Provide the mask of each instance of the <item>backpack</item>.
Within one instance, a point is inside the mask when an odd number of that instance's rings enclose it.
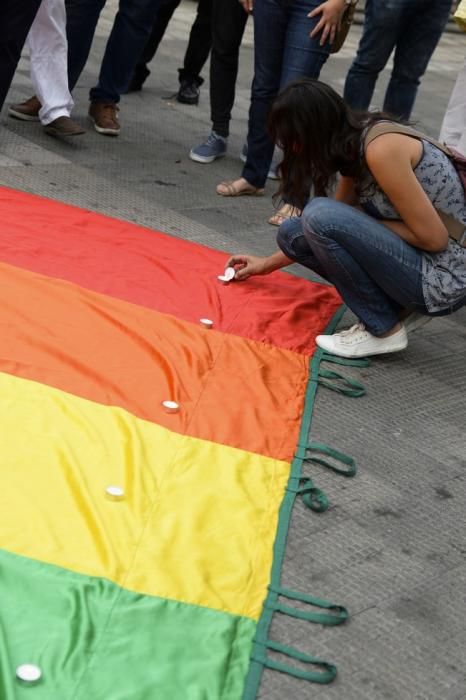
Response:
[[[407,126],[393,122],[382,121],[369,128],[365,140],[365,148],[377,137],[386,133],[399,133],[429,142],[446,154],[454,166],[462,184],[464,192],[466,193],[466,157],[454,149],[443,144]],[[466,248],[465,232],[466,228],[464,223],[456,219],[451,215],[444,212],[436,208],[436,210],[448,231],[450,237]]]

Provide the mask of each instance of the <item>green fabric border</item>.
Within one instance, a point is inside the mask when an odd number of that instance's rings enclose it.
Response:
[[[274,547],[270,586],[275,587],[280,587],[281,577],[288,535],[293,507],[297,494],[289,489],[298,489],[302,475],[303,458],[295,457],[292,463],[287,489],[280,508],[278,525]],[[265,604],[258,622],[249,668],[245,683],[242,700],[255,700],[259,689],[264,668],[264,664],[254,659],[263,655],[263,645],[267,640],[270,627],[275,610]],[[298,441],[302,444],[307,442],[310,430],[318,386],[319,370],[324,353],[323,349],[317,348],[310,360],[310,369],[303,414]],[[334,315],[323,333],[331,333],[336,329],[346,310],[346,306],[342,305]]]

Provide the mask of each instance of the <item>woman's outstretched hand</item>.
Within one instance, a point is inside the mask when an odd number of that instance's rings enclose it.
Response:
[[[234,267],[236,271],[235,280],[242,281],[252,276],[266,274],[271,271],[267,263],[269,259],[261,257],[249,255],[233,255],[227,262],[226,267]]]
[[[320,5],[307,15],[311,18],[321,15],[320,19],[310,34],[310,37],[313,38],[321,32],[320,45],[324,45],[328,40],[333,44],[337,32],[340,27],[341,19],[347,3],[343,0],[328,0]]]
[[[293,260],[287,257],[280,249],[275,253],[267,257],[261,257],[249,255],[237,255],[231,256],[227,262],[226,267],[234,267],[236,271],[235,280],[242,281],[247,279],[252,276],[259,275],[265,275],[292,264]]]

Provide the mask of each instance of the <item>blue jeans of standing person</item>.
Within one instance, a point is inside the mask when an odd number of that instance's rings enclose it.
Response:
[[[376,336],[381,336],[397,324],[402,310],[408,308],[428,315],[422,288],[422,252],[407,243],[381,223],[359,210],[328,198],[315,198],[305,208],[301,218],[294,217],[285,221],[279,228],[277,240],[279,246],[286,256],[312,270],[333,284],[347,305],[364,324],[369,332]]]
[[[266,126],[269,108],[274,97],[292,80],[303,76],[317,78],[329,54],[330,45],[319,46],[320,36],[311,39],[309,35],[321,17],[311,19],[306,16],[322,3],[318,0],[255,0],[253,16],[254,22],[254,78],[252,86],[248,134],[248,151],[247,160],[242,175],[248,182],[256,187],[264,186],[272,159],[274,146],[268,136]]]
[[[152,29],[161,0],[120,0],[119,7],[107,44],[101,67],[97,86],[90,90],[91,102],[118,103],[121,95],[125,93]],[[100,13],[107,0],[66,0],[68,51],[68,73],[70,91],[74,88],[87,61],[90,51]]]
[[[395,49],[393,69],[383,104],[383,110],[394,116],[407,120],[411,114],[420,82],[447,22],[452,4],[451,0],[366,0],[364,26],[357,53],[348,73],[344,90],[344,97],[350,106],[356,109],[365,110],[369,108],[379,73],[384,69],[393,50]]]

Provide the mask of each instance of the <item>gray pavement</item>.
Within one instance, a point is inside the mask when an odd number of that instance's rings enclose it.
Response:
[[[373,361],[371,368],[346,372],[366,383],[367,395],[355,400],[321,389],[311,432],[313,439],[323,441],[355,457],[360,469],[355,479],[344,479],[312,467],[313,481],[327,492],[332,505],[325,515],[310,514],[298,501],[294,512],[282,584],[347,605],[352,617],[344,627],[324,628],[277,616],[273,625],[273,638],[337,663],[340,675],[332,686],[309,685],[274,672],[265,672],[259,698],[266,700],[317,698],[325,700],[465,700],[466,696],[466,398],[466,311],[447,319],[435,320],[414,335],[406,352]],[[270,252],[274,247],[274,231],[265,221],[272,211],[270,198],[226,200],[215,195],[215,183],[240,174],[238,155],[245,136],[252,67],[252,34],[249,26],[243,49],[228,157],[208,167],[190,162],[187,153],[209,130],[208,86],[203,87],[200,107],[183,106],[167,98],[174,90],[195,6],[184,0],[168,29],[144,92],[123,98],[121,109],[122,135],[117,139],[105,138],[90,130],[86,136],[68,144],[45,135],[38,125],[8,120],[5,109],[0,127],[0,183],[109,214],[228,251]],[[414,117],[423,129],[436,136],[456,74],[464,60],[465,36],[450,33],[443,38],[423,81]],[[86,125],[87,93],[95,78],[117,2],[109,0],[100,22],[91,58],[75,93],[75,119]],[[321,76],[340,90],[361,29],[354,27],[342,52],[331,59]],[[27,58],[22,61],[9,97],[11,102],[31,95]],[[374,100],[380,103],[385,73]],[[268,196],[274,192],[274,183],[268,185]]]

